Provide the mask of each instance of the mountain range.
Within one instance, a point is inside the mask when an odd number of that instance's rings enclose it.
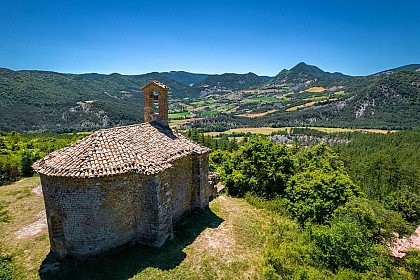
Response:
[[[327,125],[333,121],[345,126],[369,124],[369,120],[358,123],[351,119],[357,106],[362,116],[354,119],[367,118],[384,118],[377,126],[390,125],[402,126],[404,120],[411,119],[407,126],[420,126],[416,113],[420,110],[420,64],[413,64],[383,71],[364,77],[353,77],[336,72],[332,73],[326,72],[317,67],[301,62],[289,70],[284,69],[274,77],[259,76],[253,73],[242,74],[228,73],[218,75],[198,74],[181,71],[155,72],[139,75],[123,75],[116,73],[108,75],[95,73],[79,74],[66,74],[44,71],[14,71],[0,67],[0,131],[39,132],[49,131],[66,132],[96,129],[106,127],[143,122],[143,99],[140,87],[153,80],[158,80],[171,88],[170,95],[171,99],[176,100],[188,98],[195,99],[211,95],[253,90],[259,92],[258,97],[271,90],[278,95],[287,91],[294,91],[298,93],[312,87],[335,88],[345,88],[346,95],[337,99],[332,98],[325,104],[294,112],[281,112],[252,121],[231,115],[209,116],[210,121],[220,119],[234,119],[242,125],[253,123],[259,125],[306,124],[316,122]]]

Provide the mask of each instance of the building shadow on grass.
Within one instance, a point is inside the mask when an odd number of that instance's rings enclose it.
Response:
[[[175,268],[185,259],[186,255],[182,250],[193,242],[201,232],[208,228],[217,228],[224,220],[208,209],[202,213],[193,215],[188,217],[174,228],[174,240],[169,240],[160,248],[143,245],[135,245],[117,253],[109,254],[89,260],[78,261],[74,260],[60,260],[50,253],[44,260],[39,270],[39,275],[42,280],[69,279],[127,279],[132,277],[146,268],[151,267],[167,270]]]

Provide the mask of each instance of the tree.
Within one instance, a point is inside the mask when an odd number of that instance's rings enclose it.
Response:
[[[32,176],[34,172],[32,168],[32,165],[35,160],[34,159],[33,155],[30,151],[24,150],[21,157],[21,166],[20,171],[22,176],[27,177]]]
[[[345,204],[349,198],[359,194],[359,189],[347,175],[336,171],[332,172],[312,171],[305,171],[292,177],[285,192],[288,201],[289,209],[301,224],[308,222],[312,222],[321,224],[325,222],[339,206]]]
[[[233,154],[233,161],[224,163],[225,182],[226,188],[230,195],[243,196],[248,192],[265,197],[271,197],[283,193],[289,178],[294,174],[295,168],[295,163],[289,148],[284,145],[276,145],[271,140],[258,136],[259,137],[250,138],[247,143],[240,147],[238,151]]]
[[[299,165],[298,168],[301,172],[291,178],[285,191],[285,196],[288,201],[289,209],[302,225],[307,222],[323,223],[329,218],[337,207],[346,203],[349,198],[360,194],[359,188],[353,182],[347,174],[343,163],[335,152],[325,144],[321,143],[309,149],[307,149],[299,156],[298,161]]]

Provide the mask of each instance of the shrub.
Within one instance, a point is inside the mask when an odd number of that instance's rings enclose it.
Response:
[[[411,250],[410,252],[409,250],[403,259],[404,267],[410,272],[414,275],[417,276],[417,279],[420,279],[420,251],[416,250]]]
[[[346,268],[361,272],[376,270],[377,263],[381,263],[380,267],[386,267],[391,265],[389,254],[383,247],[377,245],[369,239],[367,229],[358,225],[351,221],[341,220],[327,225],[314,225],[308,228],[310,236],[316,247],[313,252],[313,258],[320,261],[329,269],[336,272],[340,269]]]
[[[326,173],[318,171],[311,172],[306,171],[296,175],[291,179],[285,192],[288,203],[288,208],[301,224],[308,222],[313,222],[321,224],[331,217],[336,208],[346,203],[349,198],[359,194],[359,189],[346,174],[335,172]]]
[[[413,229],[404,219],[401,214],[397,213],[397,212],[385,209],[382,205],[377,202],[363,198],[357,198],[355,197],[350,199],[347,203],[336,210],[332,218],[332,223],[336,220],[345,220],[355,224],[358,226],[367,230],[366,236],[376,243],[387,243],[392,241],[395,237],[395,231],[401,235],[406,235],[411,233]]]

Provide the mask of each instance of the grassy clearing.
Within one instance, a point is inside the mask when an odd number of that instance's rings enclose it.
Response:
[[[189,112],[183,111],[185,112],[169,113],[168,116],[170,118],[176,118],[185,117],[189,117],[191,116]]]
[[[169,120],[170,124],[170,127],[173,128],[177,128],[184,124],[195,121],[203,119],[204,118],[190,118],[188,119],[183,119],[175,120],[171,119]]]
[[[325,132],[329,133],[342,132],[365,131],[364,132],[378,133],[385,134],[389,132],[395,132],[398,130],[387,131],[389,130],[373,129],[357,129],[339,128],[321,127],[308,127],[308,128]]]
[[[211,111],[203,112],[200,114],[204,116],[209,115],[215,115],[220,113],[221,112],[217,110],[213,110]]]
[[[267,103],[274,102],[279,102],[280,100],[278,98],[274,97],[251,97],[253,98],[248,98],[246,99],[252,102],[263,102]]]
[[[78,262],[72,261],[59,261],[49,254],[49,241],[46,227],[39,233],[29,237],[18,239],[15,234],[19,230],[35,222],[38,218],[38,213],[44,209],[42,198],[30,191],[39,185],[39,178],[34,177],[22,180],[14,184],[0,187],[0,201],[6,205],[12,220],[8,223],[0,223],[0,238],[5,252],[12,256],[13,262],[15,279],[171,279],[255,279],[262,278],[263,255],[266,239],[264,234],[270,226],[271,220],[264,212],[248,204],[245,200],[222,196],[210,202],[210,208],[203,213],[191,217],[187,219],[175,229],[175,239],[168,241],[161,249],[141,245],[135,246],[117,254],[109,255],[89,261]],[[54,271],[38,272],[49,265],[59,268]]]
[[[17,239],[16,234],[20,229],[34,223],[39,219],[38,214],[44,210],[43,198],[30,191],[40,184],[39,177],[33,177],[24,179],[13,184],[0,187],[0,200],[7,205],[7,209],[12,221],[8,223],[0,223],[0,241],[5,251],[13,257],[14,279],[39,279],[38,274],[38,270],[42,262],[49,250],[49,241],[46,227],[39,233],[31,237]]]
[[[311,97],[305,98],[302,100],[309,101],[322,101],[330,99],[327,97],[329,96],[315,96]]]
[[[259,127],[255,128],[236,128],[228,130],[222,133],[226,134],[239,133],[249,133],[247,132],[258,134],[265,134],[267,135],[273,133],[271,132],[280,131],[284,131],[288,128],[280,128],[262,127]],[[222,132],[209,132],[203,134],[211,136],[216,136],[220,134]]]

